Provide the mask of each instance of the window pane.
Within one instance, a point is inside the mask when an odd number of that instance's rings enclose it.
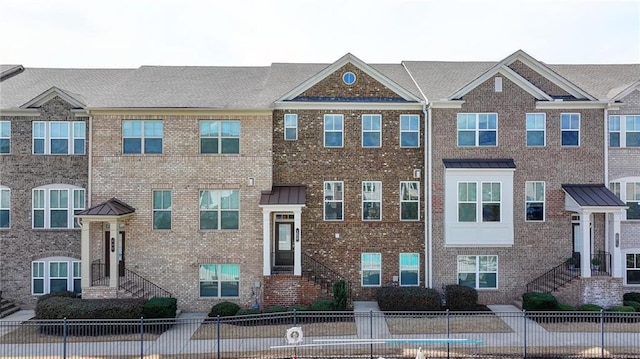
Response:
[[[223,121],[221,125],[221,136],[230,137],[238,137],[240,132],[240,123],[236,121]]]
[[[235,297],[239,296],[239,282],[221,282],[221,297]]]
[[[497,286],[497,274],[495,273],[479,273],[479,288],[496,288]]]
[[[211,229],[218,229],[218,212],[216,211],[201,211],[200,214],[200,229],[204,230]]]
[[[476,274],[474,273],[459,273],[458,276],[458,284],[460,285],[469,287],[474,288],[476,287]]]
[[[342,132],[325,132],[325,146],[328,147],[341,147],[342,145]]]
[[[68,152],[68,140],[66,139],[51,139],[51,148],[50,150],[52,154],[67,154]]]
[[[296,132],[296,128],[287,128],[285,131],[285,139],[288,140],[295,140],[296,138],[297,133]]]
[[[480,131],[479,134],[479,146],[492,146],[497,144],[496,137],[496,132],[494,131]]]
[[[51,210],[50,213],[50,227],[53,228],[67,228],[68,226],[68,217],[67,215],[68,211],[66,210]]]
[[[527,203],[526,206],[526,220],[533,221],[542,221],[544,218],[544,207],[543,203],[535,202],[531,202],[533,203]]]
[[[416,132],[405,132],[401,133],[401,146],[404,147],[417,147],[418,145],[418,133]]]
[[[36,294],[43,294],[44,292],[44,279],[33,279],[33,293]]]
[[[44,210],[35,210],[33,214],[34,216],[33,220],[33,224],[34,228],[44,228]]]
[[[483,204],[483,222],[499,222],[500,220],[500,204],[496,203],[492,203],[486,204],[487,203]]]
[[[0,228],[9,228],[10,211],[8,210],[0,210]]]
[[[366,202],[362,204],[363,206],[363,219],[368,220],[380,220],[381,213],[380,212],[380,202]]]
[[[475,131],[458,131],[458,145],[461,146],[475,146]]]
[[[153,216],[153,229],[171,229],[171,212],[169,211],[154,211]]]
[[[160,138],[146,138],[144,142],[145,144],[145,153],[148,154],[161,154],[162,152],[162,139]]]
[[[222,146],[221,153],[239,153],[239,139],[235,138],[222,138],[221,141]]]
[[[401,204],[401,219],[404,220],[417,220],[419,217],[418,209],[419,205],[418,202],[404,202],[402,203]]]
[[[544,146],[544,132],[542,131],[527,131],[527,146]]]
[[[640,145],[640,132],[627,132],[626,135],[626,146],[629,147],[639,147]]]
[[[460,222],[475,222],[476,220],[476,204],[474,203],[460,203],[459,206],[459,210],[458,217]]]
[[[626,202],[629,207],[627,210],[627,219],[630,220],[639,220],[640,218],[640,202]]]
[[[363,133],[363,147],[380,147],[380,134],[377,132],[374,132],[370,133]]]
[[[218,139],[216,138],[201,138],[201,153],[218,153]]]
[[[365,286],[375,286],[380,285],[380,275],[379,271],[363,271],[362,285]]]
[[[58,292],[62,292],[67,291],[67,279],[50,279],[50,288],[49,288],[51,293]]]
[[[126,154],[140,154],[141,152],[141,139],[139,138],[127,138],[123,139],[123,152]]]
[[[85,152],[85,143],[84,139],[75,139],[74,142],[74,154],[84,154]]]
[[[76,279],[78,278],[74,279],[73,280],[73,292],[78,293],[78,294],[82,292],[81,287],[81,279]]]
[[[325,206],[325,218],[328,220],[342,220],[342,203],[340,202],[330,202],[332,203],[327,203]]]
[[[562,131],[562,145],[565,146],[578,146],[578,132],[576,131]]]
[[[239,227],[239,212],[237,211],[222,211],[221,214],[221,228],[224,229],[238,229]]]
[[[0,139],[0,153],[10,153],[10,139]]]
[[[217,297],[218,295],[218,282],[212,281],[208,281],[204,282],[200,282],[200,296],[203,297]]]
[[[497,271],[497,257],[495,256],[479,256],[479,270],[482,271],[489,271],[489,272],[493,271]]]

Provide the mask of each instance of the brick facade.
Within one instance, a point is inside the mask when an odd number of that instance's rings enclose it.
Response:
[[[31,261],[49,257],[64,257],[80,259],[80,231],[76,229],[32,229],[32,189],[41,186],[53,184],[71,185],[87,189],[87,155],[32,155],[32,121],[77,121],[82,119],[76,118],[70,105],[57,96],[43,105],[39,110],[40,116],[16,117],[2,117],[1,120],[11,122],[11,155],[0,155],[0,185],[8,187],[11,191],[11,211],[10,228],[0,230],[0,288],[3,292],[3,297],[13,300],[22,308],[33,308],[37,297],[31,295]]]
[[[479,290],[480,300],[484,303],[500,303],[511,302],[523,293],[527,283],[560,263],[572,255],[572,237],[571,214],[565,210],[565,195],[560,186],[565,183],[601,183],[604,166],[603,151],[603,110],[536,110],[534,98],[510,80],[503,79],[503,92],[494,92],[494,79],[490,78],[461,98],[465,101],[461,109],[432,109],[433,127],[433,248],[434,288],[457,282],[457,255],[498,255],[498,289]],[[514,244],[510,247],[447,247],[444,243],[444,205],[445,173],[442,160],[454,158],[513,158],[516,165],[513,181],[514,189],[513,198]],[[497,147],[457,147],[456,113],[470,113],[491,112],[498,114]],[[525,222],[525,181],[544,181],[546,185],[545,222]],[[560,147],[560,113],[581,113],[580,147]],[[525,113],[546,113],[546,147],[526,147]],[[596,213],[593,229],[594,249],[603,249],[604,225],[604,215]]]

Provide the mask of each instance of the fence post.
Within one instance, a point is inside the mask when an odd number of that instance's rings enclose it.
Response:
[[[450,312],[448,308],[446,311],[446,329],[447,339],[451,339],[450,338]],[[447,358],[450,358],[450,344],[449,340],[447,340]]]
[[[141,316],[140,321],[140,340],[141,344],[140,349],[140,358],[143,359],[144,357],[144,318],[145,317]]]
[[[65,316],[63,319],[63,358],[66,359],[67,357],[67,319]]]
[[[604,311],[605,310],[601,309],[600,314],[600,323],[601,343],[601,358],[604,358],[604,342],[605,338],[604,333]]]
[[[374,311],[370,310],[370,337],[371,341],[370,346],[370,359],[373,359],[373,340],[372,342],[373,336],[373,312]]]
[[[297,313],[295,308],[293,311],[293,325],[295,326],[297,323]]]
[[[221,350],[220,347],[221,341],[220,322],[220,315],[217,315],[217,355],[217,359],[220,359]]]
[[[526,310],[523,310],[522,312],[523,326],[523,357],[526,358],[527,356],[527,325]]]

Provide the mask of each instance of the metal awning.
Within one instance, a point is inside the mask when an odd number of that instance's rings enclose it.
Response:
[[[513,159],[443,159],[444,166],[448,169],[516,169],[515,163]]]
[[[271,191],[262,191],[261,194],[260,205],[304,205],[306,202],[306,186],[299,184],[289,184],[285,185],[273,185]]]
[[[83,211],[79,212],[76,216],[123,216],[133,214],[136,209],[123,202],[115,198],[112,198],[108,200]]]
[[[562,188],[568,196],[565,201],[565,207],[569,210],[575,210],[575,208],[584,208],[588,207],[594,209],[599,209],[603,210],[624,208],[629,207],[603,184],[562,184]]]

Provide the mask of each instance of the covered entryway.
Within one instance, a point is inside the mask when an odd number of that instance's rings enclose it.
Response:
[[[134,215],[136,209],[115,198],[112,198],[75,215],[81,226],[81,284],[83,298],[96,297],[115,297],[119,286],[119,279],[124,273],[125,249],[125,233],[123,221]],[[94,221],[107,226],[99,226],[105,235],[99,235],[104,241],[104,265],[93,261],[91,247],[91,225]],[[109,278],[108,287],[101,283],[96,284],[94,276]]]
[[[287,273],[299,276],[302,274],[301,251],[302,240],[301,235],[301,213],[306,201],[306,187],[302,185],[273,185],[272,191],[263,191],[261,196],[260,205],[263,211],[263,275],[267,276],[277,273]]]
[[[609,270],[612,277],[621,278],[623,265],[619,241],[620,225],[621,217],[628,206],[602,184],[563,184],[562,188],[565,192],[565,210],[576,213],[572,216],[573,248],[575,258],[579,261],[576,265],[580,267],[580,277],[587,278],[592,277],[592,269],[591,265],[594,259]],[[593,214],[606,214],[607,220],[604,247],[602,253],[595,253],[592,238]]]

